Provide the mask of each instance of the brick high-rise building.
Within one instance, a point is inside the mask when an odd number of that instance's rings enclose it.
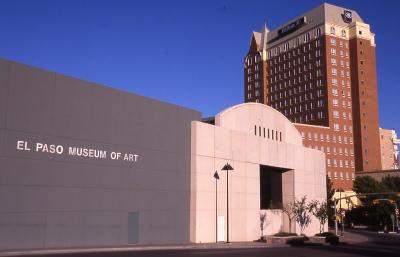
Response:
[[[250,46],[244,62],[244,73],[245,85],[244,96],[246,102],[260,102],[273,107],[281,112],[293,122],[302,134],[304,145],[326,152],[327,175],[332,179],[335,188],[351,190],[356,171],[372,171],[381,169],[376,67],[374,35],[367,24],[363,21],[356,11],[324,3],[310,11],[288,22],[275,30],[269,31],[265,25],[260,32],[252,32]]]

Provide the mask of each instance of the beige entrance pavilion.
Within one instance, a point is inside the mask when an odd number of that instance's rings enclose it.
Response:
[[[262,104],[252,103],[246,103],[231,107],[216,115],[214,124],[196,121],[192,121],[191,148],[191,181],[190,242],[215,242],[218,226],[218,239],[222,241],[226,240],[226,171],[220,171],[227,162],[235,169],[229,173],[229,241],[251,241],[260,237],[260,216],[261,212],[267,212],[266,227],[264,233],[268,235],[281,231],[288,231],[288,220],[279,207],[283,204],[306,195],[309,200],[314,199],[322,201],[326,199],[326,177],[325,154],[320,151],[303,147],[301,135],[295,127],[284,115],[272,108]],[[318,233],[319,223],[314,217],[312,222],[304,232],[308,235]],[[270,185],[263,188],[261,180],[269,171],[277,174],[276,178],[270,177]],[[216,209],[216,197],[215,180],[213,176],[215,171],[219,172],[217,210]],[[262,203],[265,189],[270,192],[268,201],[275,201],[275,205],[268,203]],[[292,225],[292,231],[301,232],[297,225]]]

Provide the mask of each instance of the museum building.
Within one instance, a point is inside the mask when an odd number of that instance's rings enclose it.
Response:
[[[202,119],[200,112],[185,108],[6,60],[0,59],[0,250],[13,249],[86,246],[111,246],[131,244],[180,244],[225,241],[252,241],[260,237],[260,213],[267,212],[266,235],[288,230],[288,220],[281,210],[283,205],[305,195],[309,199],[326,200],[326,177],[325,154],[319,150],[307,148],[303,145],[301,135],[292,122],[277,110],[261,103],[246,103],[233,106],[208,119]],[[319,232],[319,222],[314,219],[304,233],[310,235]],[[234,170],[222,170],[227,163]],[[299,228],[293,224],[292,231],[300,232]]]

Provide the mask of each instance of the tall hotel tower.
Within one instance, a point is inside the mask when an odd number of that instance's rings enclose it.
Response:
[[[260,32],[252,32],[249,50],[244,60],[245,102],[258,102],[266,104],[278,110],[294,123],[302,135],[304,145],[311,148],[318,149],[326,153],[327,174],[332,180],[336,189],[351,190],[356,171],[372,171],[381,169],[376,67],[374,35],[369,27],[355,11],[325,3],[270,32],[265,25]]]

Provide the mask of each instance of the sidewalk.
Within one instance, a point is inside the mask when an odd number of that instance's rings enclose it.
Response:
[[[339,236],[339,239],[341,243],[353,244],[362,243],[368,241],[368,237],[367,236],[356,233],[350,232],[345,230],[342,237],[341,235],[340,237],[340,231],[338,232]]]
[[[82,253],[99,253],[122,252],[142,251],[165,250],[205,249],[229,249],[252,248],[261,248],[282,247],[281,245],[273,246],[258,242],[241,242],[227,243],[222,242],[218,243],[202,243],[196,244],[174,245],[129,245],[119,246],[97,247],[81,247],[59,248],[35,249],[10,250],[4,251],[0,251],[0,257],[23,256],[37,256],[53,254]]]
[[[143,251],[166,250],[177,250],[200,249],[232,249],[255,248],[265,248],[288,247],[290,245],[274,244],[270,244],[258,242],[239,242],[227,243],[221,242],[219,243],[203,243],[195,244],[173,245],[128,245],[118,246],[86,247],[70,247],[58,248],[36,249],[10,250],[4,251],[0,251],[0,257],[23,256],[32,256],[51,255],[62,254],[85,253],[108,253],[117,252],[119,253],[124,252]],[[340,235],[340,242],[351,244],[361,243],[368,241],[367,236],[345,231],[342,237]]]

